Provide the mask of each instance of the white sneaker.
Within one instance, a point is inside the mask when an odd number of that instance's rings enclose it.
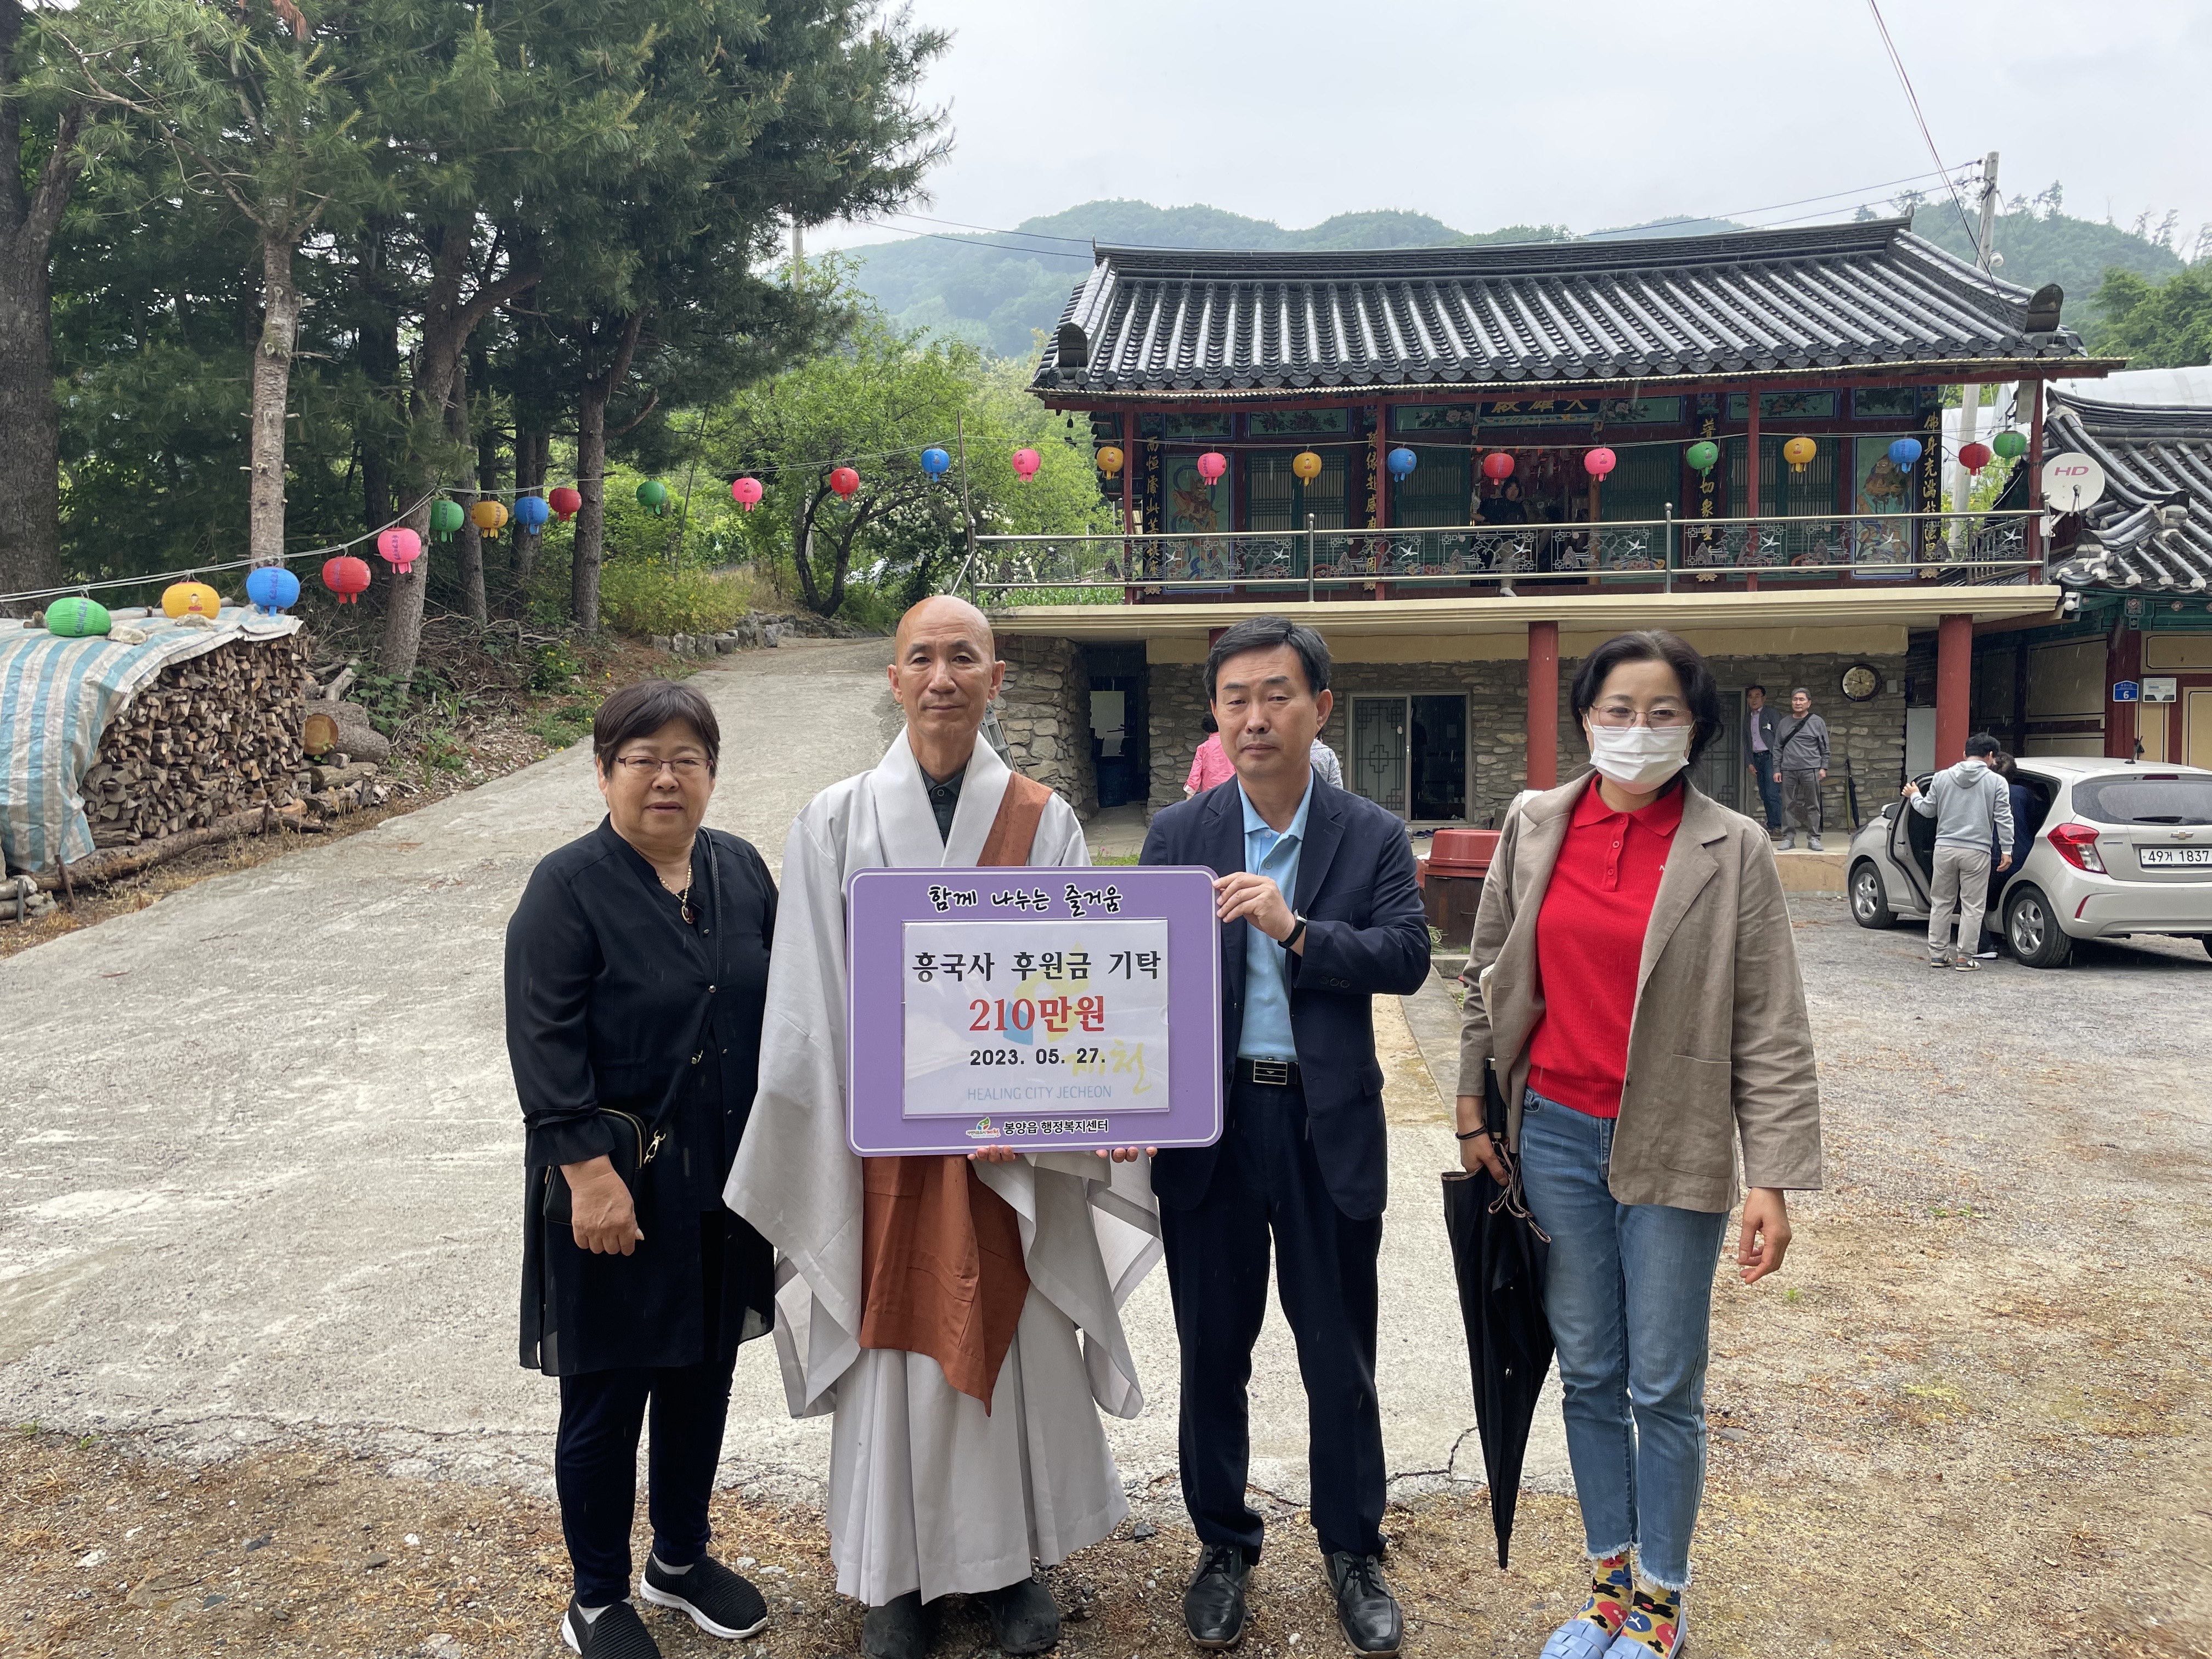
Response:
[[[1825,850],[1821,839],[1818,836],[1809,838],[1809,850],[1815,852],[1821,852]]]

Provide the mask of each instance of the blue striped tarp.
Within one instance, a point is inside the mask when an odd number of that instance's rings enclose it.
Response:
[[[0,849],[7,871],[41,872],[57,861],[73,862],[91,854],[95,847],[77,787],[106,727],[136,691],[168,666],[236,640],[271,641],[295,634],[301,624],[289,616],[264,617],[247,608],[225,608],[212,629],[180,628],[163,617],[117,619],[118,624],[147,629],[150,637],[133,646],[104,637],[65,638],[0,622]]]

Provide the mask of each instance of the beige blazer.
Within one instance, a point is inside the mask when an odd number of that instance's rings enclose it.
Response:
[[[1822,1165],[1816,1070],[1801,975],[1778,874],[1765,830],[1697,791],[1686,782],[1683,817],[1658,888],[1639,966],[1623,1094],[1610,1164],[1609,1188],[1618,1201],[1725,1212],[1738,1196],[1736,1146],[1741,1140],[1742,1182],[1754,1187],[1803,1189],[1821,1186]],[[1508,1144],[1517,1150],[1530,1039],[1546,1008],[1535,938],[1538,914],[1585,778],[1525,799],[1510,812],[1485,884],[1467,970],[1459,1093],[1480,1097],[1485,1070],[1494,1064],[1509,1109]]]

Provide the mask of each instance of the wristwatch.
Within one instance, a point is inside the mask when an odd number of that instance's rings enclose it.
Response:
[[[1280,942],[1281,946],[1287,951],[1294,946],[1306,931],[1308,919],[1303,915],[1293,911],[1294,927]]]

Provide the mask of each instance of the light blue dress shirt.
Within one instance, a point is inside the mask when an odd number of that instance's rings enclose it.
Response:
[[[1240,1058],[1297,1060],[1297,1052],[1291,1029],[1285,948],[1247,921],[1245,1004],[1237,1050]],[[1314,788],[1310,771],[1305,792],[1290,827],[1279,836],[1261,817],[1238,782],[1238,796],[1243,806],[1245,844],[1244,870],[1273,878],[1287,903],[1295,907],[1298,867]]]

